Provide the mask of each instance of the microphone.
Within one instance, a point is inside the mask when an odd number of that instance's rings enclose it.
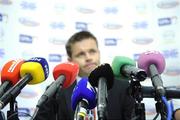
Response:
[[[180,97],[180,90],[178,89],[173,88],[173,89],[168,87],[164,87],[165,91],[165,96],[169,99],[179,99]],[[155,96],[155,89],[153,87],[147,86],[142,86],[142,91],[144,99],[145,98],[154,98]]]
[[[152,86],[153,85],[155,89],[157,94],[161,96],[164,96],[165,94],[165,89],[164,89],[162,80],[159,74],[160,74],[164,71],[165,67],[165,60],[163,56],[163,55],[159,54],[161,53],[157,51],[148,51],[143,53],[139,56],[138,63],[138,67],[145,70],[149,78],[150,77],[152,82]]]
[[[90,84],[94,87],[98,87],[98,100],[97,105],[98,103],[97,107],[98,115],[99,119],[104,119],[105,115],[105,112],[107,100],[107,90],[111,89],[113,85],[114,79],[114,77],[112,69],[108,63],[104,63],[106,64],[103,64],[99,66],[92,71],[89,76],[89,80]]]
[[[35,111],[32,117],[31,116],[31,120],[33,120],[36,116],[38,112],[40,107],[46,102],[48,101],[48,99],[55,95],[58,90],[62,88],[67,88],[72,85],[75,80],[77,76],[79,71],[79,67],[78,64],[71,62],[65,62],[67,63],[63,63],[56,66],[55,67],[53,71],[53,76],[55,80],[47,89],[38,101],[38,103],[37,103]]]
[[[67,88],[73,84],[76,79],[77,76],[79,71],[79,67],[78,64],[70,62],[66,62],[68,63],[63,63],[56,66],[53,71],[53,75],[55,80],[47,89],[41,97],[38,102],[36,106],[38,107],[38,108],[42,106],[42,104],[43,104],[56,93],[58,89],[65,88]]]
[[[72,103],[71,101],[72,109],[77,112],[75,112],[75,116],[76,120],[84,120],[87,113],[87,109],[91,109],[95,108],[96,104],[96,90],[92,87],[88,81],[88,78],[84,77],[77,83],[77,84],[73,91],[71,98]]]
[[[112,62],[112,68],[113,72],[116,77],[126,79],[133,78],[139,81],[144,81],[147,77],[147,76],[146,72],[142,69],[137,68],[136,65],[135,61],[134,61],[131,59],[127,57],[119,56],[115,56],[115,57]]]
[[[36,84],[42,82],[48,77],[49,71],[49,67],[47,61],[43,58],[39,57],[35,57],[28,60],[24,63],[22,65],[20,69],[20,74],[22,78],[12,87],[0,98],[0,109],[3,109],[6,104],[13,98],[17,97],[20,93],[23,88],[24,88],[26,84]]]
[[[20,59],[14,59],[16,60],[11,60],[4,65],[1,71],[1,83],[2,83],[0,87],[0,97],[9,89],[19,81],[20,77],[20,68],[21,66],[24,62],[24,60]]]

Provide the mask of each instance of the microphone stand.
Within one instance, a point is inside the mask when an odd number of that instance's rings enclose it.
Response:
[[[145,107],[144,103],[141,103],[142,99],[143,101],[142,87],[140,83],[140,81],[134,80],[132,76],[131,78],[133,79],[131,79],[129,92],[132,97],[134,98],[136,103],[135,104],[135,115],[137,116],[135,116],[137,120],[145,120]]]
[[[156,110],[157,114],[160,114],[161,116],[161,120],[166,120],[167,119],[166,115],[167,113],[166,108],[162,100],[161,99],[160,95],[155,94],[155,101],[157,101],[155,105],[156,106]]]
[[[60,93],[62,88],[63,82],[62,82],[60,86],[61,87],[58,87],[57,91],[56,91],[54,96],[52,97],[56,100],[58,100],[59,96],[59,92]],[[57,102],[55,102],[56,106],[55,104],[55,114],[56,120],[59,120],[59,115],[58,117],[59,109]]]
[[[7,111],[7,120],[19,120],[18,115],[18,111],[17,100],[16,102],[15,98],[11,98],[10,103],[10,109],[11,110]]]

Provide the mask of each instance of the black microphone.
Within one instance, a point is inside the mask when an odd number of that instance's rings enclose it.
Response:
[[[106,64],[103,64],[99,66],[92,71],[89,76],[89,81],[92,86],[97,87],[98,87],[98,95],[97,110],[99,119],[105,119],[105,114],[107,99],[107,90],[111,89],[113,85],[114,79],[114,77],[112,69],[109,64],[105,63]]]
[[[151,78],[152,84],[153,85],[155,89],[157,94],[160,96],[164,96],[165,94],[164,85],[163,87],[163,82],[160,75],[158,74],[160,74],[164,71],[165,67],[165,60],[163,56],[159,52],[155,51],[148,51],[143,53],[142,53],[139,58],[138,61],[138,67],[144,69],[149,77]]]

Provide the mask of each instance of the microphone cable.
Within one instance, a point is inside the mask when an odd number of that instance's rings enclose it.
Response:
[[[162,96],[161,98],[166,107],[166,111],[165,116],[166,114],[166,120],[172,120],[172,116],[173,106],[173,104],[171,100],[169,104],[166,98],[167,97]],[[155,117],[154,116],[153,120],[156,120],[160,114],[161,113],[157,113]]]
[[[173,112],[172,107],[173,109],[172,105],[172,101],[171,104],[169,104],[166,98],[167,97],[162,96],[162,100],[166,106],[167,112],[167,120],[172,120],[172,110]]]
[[[157,113],[153,119],[154,120],[156,120],[158,117],[160,113]]]
[[[34,110],[33,116],[29,119],[32,120],[33,120],[36,116],[39,110],[39,107],[36,107],[35,112]]]
[[[33,117],[28,113],[22,112],[16,112],[14,113],[7,118],[7,120],[11,119],[12,117],[20,113],[21,114],[25,115],[31,118]],[[5,119],[4,118],[4,120],[5,120]]]

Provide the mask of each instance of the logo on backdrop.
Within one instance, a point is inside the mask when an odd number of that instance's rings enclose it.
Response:
[[[22,51],[22,53],[21,54],[24,59],[28,59],[33,57],[34,56],[34,52],[33,54],[32,50],[28,50],[30,49]]]
[[[34,37],[29,35],[21,34],[19,36],[19,42],[24,43],[32,44]]]
[[[88,23],[84,22],[76,22],[75,25],[77,27],[74,27],[78,30],[88,30]]]
[[[115,30],[123,28],[122,27],[122,25],[117,23],[106,23],[102,25],[104,26],[103,27],[110,30]]]
[[[62,60],[62,55],[60,54],[49,54],[49,62],[61,62]]]
[[[62,39],[59,37],[60,38],[56,37],[53,37],[48,39],[49,43],[51,43],[55,45],[65,45],[67,40],[66,39]]]
[[[80,13],[87,14],[91,14],[95,13],[95,10],[90,8],[82,7],[84,6],[80,6],[75,9]]]
[[[168,9],[176,7],[179,5],[179,1],[177,0],[164,0],[160,1],[158,4],[157,2],[157,7],[163,9]]]
[[[8,14],[2,13],[0,13],[0,22],[2,22],[7,23],[8,19]]]
[[[139,59],[140,53],[137,53],[133,54],[133,59],[136,61]]]
[[[169,30],[167,30],[163,32],[162,34],[162,38],[164,38],[161,40],[165,42],[163,43],[175,43],[175,39],[176,35],[175,36],[175,31]]]
[[[40,25],[41,24],[35,21],[30,19],[31,18],[20,17],[19,20],[19,22],[23,25],[31,27],[35,27]]]
[[[0,12],[0,20],[2,23],[3,19],[3,16]]]
[[[105,45],[106,46],[117,46],[117,44],[118,40],[122,40],[121,39],[113,38],[106,38],[104,39]]]
[[[158,21],[158,25],[160,26],[164,26],[174,24],[178,23],[177,22],[177,18],[178,20],[177,16],[173,16],[171,17],[159,18]]]
[[[139,2],[138,2],[136,6],[134,7],[136,7],[136,11],[141,14],[144,14],[145,13],[147,9],[147,5],[145,3]]]
[[[118,13],[118,9],[119,8],[115,7],[111,6],[113,7],[106,7],[104,8],[104,12],[107,14],[117,14]]]
[[[22,1],[20,4],[21,8],[24,10],[36,10],[36,8],[37,8],[35,3],[33,2]]]
[[[62,22],[52,22],[51,24],[50,22],[50,27],[53,29],[64,29],[65,28],[65,24]]]
[[[180,75],[180,67],[174,66],[170,66],[172,67],[167,67],[163,73],[164,74],[170,76],[176,76]]]
[[[60,14],[64,13],[64,12],[66,8],[64,4],[62,3],[55,3],[54,7],[54,11],[57,13],[62,13]]]
[[[0,48],[0,58],[4,58],[5,52],[6,51],[2,48]]]
[[[133,23],[133,27],[136,29],[147,29],[148,28],[148,24],[147,21],[142,21],[140,22],[135,22]]]
[[[162,50],[162,52],[163,56],[167,59],[168,58],[178,58],[179,54],[178,49],[171,49],[169,50]]]
[[[10,0],[0,0],[0,4],[7,5],[11,5],[12,3],[12,1]]]
[[[0,42],[4,41],[3,40],[4,34],[5,36],[4,30],[1,26],[0,28]]]
[[[136,44],[142,45],[146,45],[152,43],[153,42],[153,38],[147,37],[137,37],[133,39],[132,42]]]

